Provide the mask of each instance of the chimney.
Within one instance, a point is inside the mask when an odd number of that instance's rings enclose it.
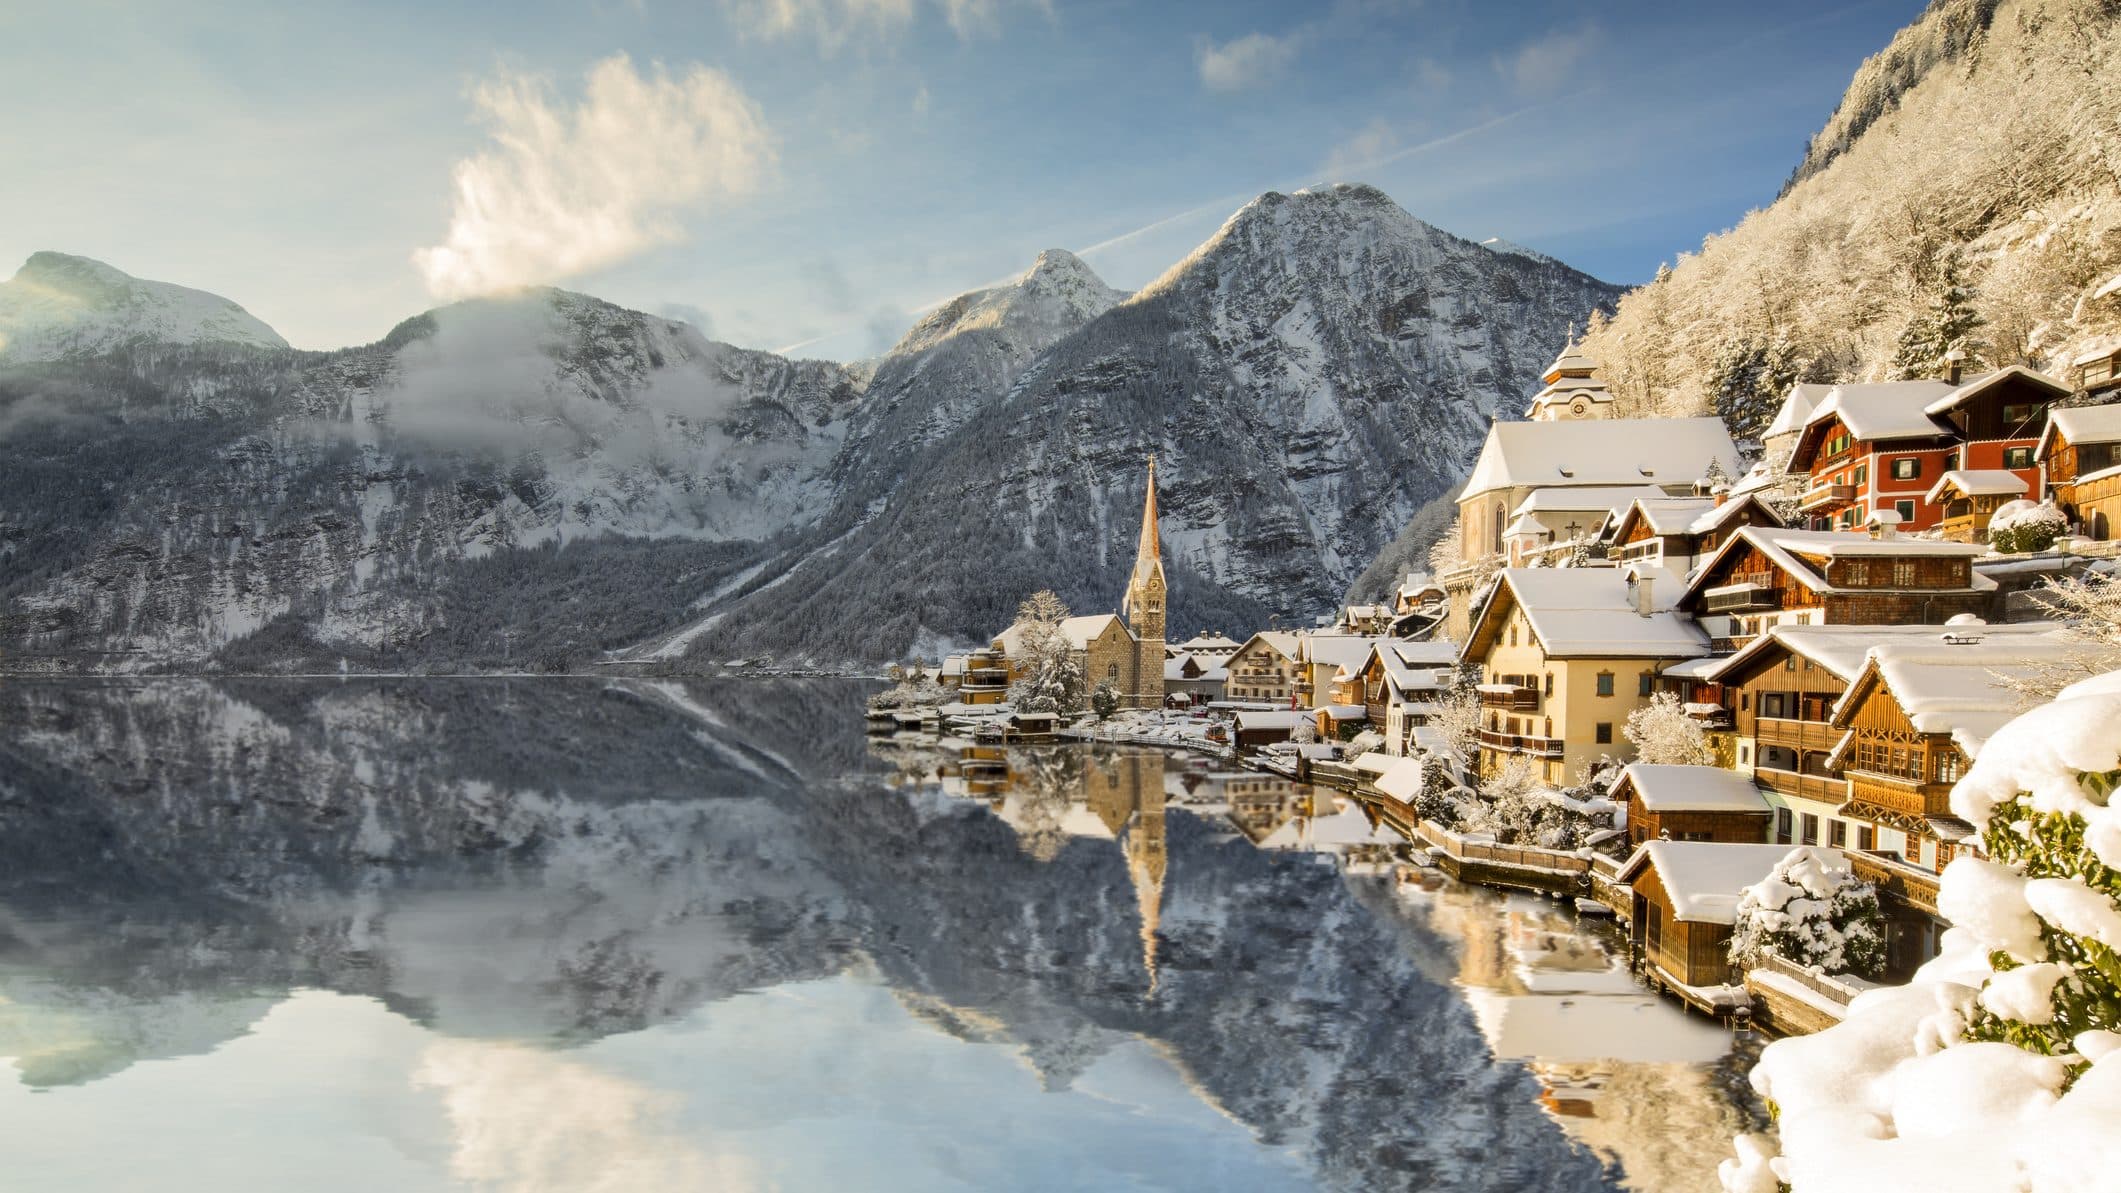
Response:
[[[1965,350],[1958,348],[1954,348],[1947,352],[1944,358],[1947,364],[1947,380],[1949,384],[1958,385],[1961,381],[1963,365],[1966,357]]]
[[[1644,618],[1653,617],[1655,610],[1653,599],[1653,578],[1645,572],[1636,572],[1631,576],[1630,585],[1633,596],[1637,615]]]
[[[1868,522],[1871,538],[1878,540],[1889,540],[1897,537],[1897,527],[1902,519],[1896,510],[1879,510],[1871,514]]]
[[[1721,508],[1728,501],[1731,490],[1728,484],[1719,483],[1711,489],[1711,495],[1713,499],[1715,508]]]

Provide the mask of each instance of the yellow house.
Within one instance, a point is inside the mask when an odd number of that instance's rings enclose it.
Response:
[[[1536,760],[1545,781],[1556,785],[1580,780],[1602,756],[1626,762],[1634,752],[1622,732],[1629,714],[1649,703],[1662,666],[1708,654],[1707,637],[1692,619],[1672,608],[1682,589],[1680,576],[1661,568],[1637,566],[1626,568],[1506,568],[1486,601],[1477,610],[1460,659],[1479,666],[1481,679],[1480,771],[1492,775],[1515,755]]]

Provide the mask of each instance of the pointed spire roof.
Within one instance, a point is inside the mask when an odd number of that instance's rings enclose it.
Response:
[[[1124,614],[1131,612],[1138,593],[1152,578],[1161,583],[1163,579],[1163,570],[1161,565],[1155,468],[1155,457],[1153,453],[1147,457],[1147,481],[1144,506],[1136,559],[1122,610]]]

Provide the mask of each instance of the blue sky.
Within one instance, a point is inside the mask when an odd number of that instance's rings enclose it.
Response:
[[[1094,0],[528,0],[514,4],[78,4],[1,7],[0,272],[39,248],[73,252],[235,298],[303,348],[361,343],[444,299],[509,281],[548,281],[703,324],[716,339],[845,360],[887,347],[925,305],[1021,270],[1045,247],[1077,249],[1114,286],[1138,287],[1180,258],[1253,194],[1325,181],[1370,181],[1426,221],[1476,239],[1503,235],[1611,280],[1631,283],[1771,199],[1858,64],[1921,10],[1920,1],[1582,4],[1359,0],[1305,5]],[[479,187],[469,205],[455,186],[468,164]],[[448,246],[455,271],[415,252]]]

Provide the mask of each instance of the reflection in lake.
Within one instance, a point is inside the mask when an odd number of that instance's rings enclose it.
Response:
[[[974,758],[865,743],[859,683],[472,681],[0,683],[0,1059],[0,1142],[22,1187],[81,1189],[908,1189],[1703,1188],[1735,1115],[1717,1083],[1728,1037],[1645,1002],[1565,916],[1459,889],[1349,876],[1332,855],[1370,850],[1360,811],[1273,777],[1212,774],[1199,759],[1140,750],[1020,749]]]

